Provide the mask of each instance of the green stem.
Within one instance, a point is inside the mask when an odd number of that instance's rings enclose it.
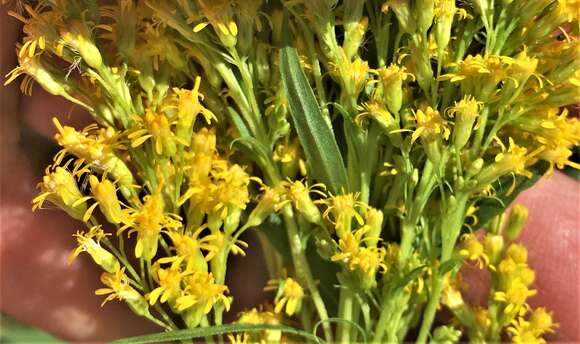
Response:
[[[390,300],[391,293],[386,293],[383,299],[380,316],[377,322],[376,328],[375,329],[373,338],[371,342],[374,343],[380,343],[385,333],[392,313],[390,305],[391,304]]]
[[[347,321],[338,323],[338,338],[337,342],[346,344],[350,343],[350,337],[351,327],[352,325],[348,322],[352,321],[353,307],[353,295],[352,291],[348,288],[342,288],[340,292],[339,311],[339,318]]]
[[[434,164],[429,160],[427,160],[424,165],[421,180],[417,189],[415,199],[410,208],[407,216],[403,221],[401,229],[401,244],[398,258],[400,266],[404,266],[404,265],[411,253],[411,247],[415,237],[415,227],[424,208],[431,194],[434,185],[437,179],[436,176]]]
[[[431,326],[434,319],[439,301],[440,296],[443,288],[443,276],[436,277],[432,286],[429,300],[426,308],[424,312],[423,319],[418,337],[416,343],[426,343],[427,337],[430,331]]]
[[[455,245],[465,218],[465,212],[469,195],[468,193],[459,193],[455,196],[450,196],[447,203],[448,205],[447,210],[443,215],[440,225],[440,231],[442,239],[441,263],[444,263],[451,258]],[[429,298],[424,314],[418,338],[416,343],[425,343],[433,322],[443,287],[444,273],[442,276],[438,270],[434,273],[436,277],[432,286]]]
[[[200,323],[201,327],[208,327],[210,326],[208,321],[207,316],[203,316]],[[213,337],[209,336],[207,337],[205,337],[205,341],[210,344],[215,344]]]
[[[305,283],[310,292],[311,297],[320,319],[322,321],[322,325],[326,340],[332,343],[332,334],[330,325],[328,322],[328,313],[317,286],[310,270],[309,264],[305,255],[305,247],[303,247],[302,241],[297,228],[292,208],[290,205],[286,205],[282,210],[283,218],[285,222],[294,266],[296,274],[300,281]]]

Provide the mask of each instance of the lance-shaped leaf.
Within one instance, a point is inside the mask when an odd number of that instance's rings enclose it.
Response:
[[[329,190],[335,194],[348,190],[346,169],[332,129],[327,123],[323,116],[311,87],[301,66],[298,54],[295,48],[287,46],[280,50],[280,67],[282,79],[288,102],[290,112],[294,125],[307,159],[312,177],[326,185]]]

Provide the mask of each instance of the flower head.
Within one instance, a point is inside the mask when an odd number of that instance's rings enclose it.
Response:
[[[275,313],[280,313],[285,307],[285,313],[290,317],[300,310],[304,293],[303,289],[297,281],[291,278],[287,278],[283,280],[270,280],[264,290],[277,290],[275,298]]]
[[[224,294],[228,292],[228,286],[215,283],[215,279],[212,273],[196,271],[184,278],[185,286],[181,294],[176,300],[176,309],[180,312],[184,312],[184,319],[188,326],[195,327],[199,324],[203,315],[209,313],[216,303],[221,303],[228,311],[230,306],[230,299]]]
[[[456,102],[454,106],[447,109],[447,114],[451,117],[455,117],[455,125],[453,129],[453,137],[454,145],[459,149],[463,148],[467,143],[472,133],[475,121],[479,114],[484,103],[476,101],[474,97],[466,96],[461,101]]]
[[[103,306],[106,302],[117,299],[125,301],[134,312],[139,315],[150,317],[149,307],[144,297],[131,286],[128,277],[124,274],[125,268],[121,268],[111,273],[104,272],[101,276],[101,281],[109,288],[100,288],[95,291],[95,295],[108,295],[103,302],[101,306]]]
[[[74,236],[76,239],[78,244],[77,248],[72,251],[69,257],[69,262],[71,262],[82,252],[86,252],[90,255],[97,265],[101,266],[106,271],[110,273],[116,272],[120,267],[119,263],[116,257],[100,245],[100,241],[106,237],[106,235],[100,226],[96,226],[91,228],[88,232],[82,232],[78,231]]]
[[[473,233],[463,235],[463,243],[462,247],[459,251],[460,256],[466,259],[477,262],[480,269],[485,265],[489,265],[489,256],[485,253],[483,244],[479,240]]]
[[[162,195],[159,192],[154,194],[145,196],[143,205],[137,209],[130,209],[126,224],[118,230],[118,234],[122,233],[124,230],[129,229],[128,234],[137,233],[137,242],[135,246],[135,255],[138,259],[141,257],[146,260],[151,260],[157,252],[159,236],[162,229],[176,229],[181,227],[181,222],[178,216],[167,214],[164,211],[164,204]]]
[[[62,167],[56,167],[54,168],[48,167],[41,183],[37,184],[40,191],[39,195],[33,199],[33,211],[42,207],[44,202],[48,201],[62,209],[75,219],[82,220],[84,215],[87,210],[86,199],[79,189],[74,174]]]
[[[359,194],[351,193],[332,196],[322,201],[327,207],[323,214],[324,217],[334,223],[337,234],[339,238],[343,238],[351,229],[353,218],[360,226],[365,222],[358,209],[366,209],[366,204],[357,200]]]
[[[166,257],[158,260],[152,267],[153,277],[155,281],[159,286],[151,291],[146,297],[151,305],[154,305],[158,300],[162,303],[169,301],[173,303],[177,297],[181,295],[182,289],[182,282],[185,276],[193,272],[189,270],[182,271],[181,264],[184,257]],[[161,264],[171,263],[171,265],[167,268],[162,268]]]

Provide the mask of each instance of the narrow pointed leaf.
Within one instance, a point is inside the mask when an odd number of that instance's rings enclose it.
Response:
[[[282,325],[262,324],[231,324],[227,325],[223,325],[184,330],[177,330],[169,332],[159,333],[141,336],[125,338],[114,341],[113,344],[133,344],[156,343],[172,341],[182,341],[192,339],[196,339],[218,335],[245,332],[255,332],[267,330],[278,331],[302,337],[310,342],[319,343],[324,343],[321,339],[310,333],[287,326]]]
[[[280,50],[280,69],[284,87],[288,101],[290,113],[296,130],[308,162],[311,176],[315,179],[325,184],[329,190],[335,194],[348,190],[346,169],[332,129],[327,123],[323,116],[311,87],[301,66],[298,54],[295,48],[287,46]]]

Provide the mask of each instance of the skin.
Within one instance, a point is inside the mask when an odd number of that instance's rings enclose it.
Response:
[[[16,82],[7,87],[0,87],[0,173],[0,262],[0,310],[4,313],[69,341],[84,342],[106,341],[126,336],[157,332],[160,328],[136,316],[124,304],[113,301],[101,308],[102,297],[94,296],[92,291],[102,286],[99,280],[100,273],[87,255],[82,255],[70,266],[66,258],[75,245],[71,235],[82,226],[58,210],[45,210],[32,213],[30,201],[37,193],[35,187],[50,159],[50,155],[32,154],[46,147],[20,134],[23,128],[31,129],[50,139],[55,131],[49,119],[56,114],[66,124],[81,128],[90,122],[90,117],[64,101],[43,92],[37,85],[34,89],[34,97],[22,97]],[[537,272],[536,287],[540,292],[531,302],[532,306],[542,305],[553,311],[560,326],[552,340],[574,342],[580,340],[578,329],[579,287],[578,261],[580,220],[578,216],[579,196],[579,183],[557,171],[552,178],[547,178],[517,199],[530,208],[530,219],[520,239],[529,249],[530,264]],[[260,289],[266,284],[265,269],[256,239],[251,241],[248,258],[234,261],[228,272],[231,292],[236,298],[236,309],[230,312],[231,318],[240,310],[262,302],[264,298]],[[16,65],[13,47],[15,41],[3,40],[0,52],[2,76]],[[481,274],[475,271],[469,297],[475,304],[485,299]],[[17,22],[2,12],[0,37],[18,37]]]

